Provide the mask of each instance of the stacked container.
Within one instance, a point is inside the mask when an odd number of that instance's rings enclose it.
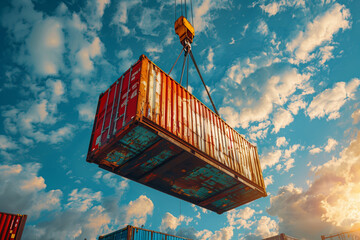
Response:
[[[12,214],[0,212],[0,240],[11,240],[9,239],[20,240],[22,235],[22,234],[25,224],[28,215]]]

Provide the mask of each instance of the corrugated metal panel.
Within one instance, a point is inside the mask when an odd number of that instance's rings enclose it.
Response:
[[[11,214],[0,212],[0,240],[8,240],[12,239],[19,240],[21,239],[22,234],[25,224],[27,217],[27,215]]]
[[[132,225],[128,225],[127,227],[106,235],[102,236],[99,237],[99,240],[191,240],[184,238],[180,237],[159,232],[154,231],[140,228],[131,226]]]
[[[103,168],[151,187],[214,211],[221,213],[266,195],[265,187],[256,147],[251,144],[179,84],[172,79],[143,55],[138,62],[134,65],[107,90],[100,97],[88,154],[87,161],[96,163]]]

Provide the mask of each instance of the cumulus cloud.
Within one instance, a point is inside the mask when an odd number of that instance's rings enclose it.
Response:
[[[276,151],[271,151],[264,155],[261,155],[260,160],[262,170],[264,170],[268,167],[272,167],[273,166],[279,162],[282,155],[282,154],[281,150],[274,150]]]
[[[335,157],[324,164],[314,168],[315,179],[310,185],[308,189],[304,189],[298,188],[291,184],[280,188],[278,194],[270,198],[271,207],[267,210],[271,215],[279,217],[279,221],[280,232],[286,232],[291,235],[305,238],[306,239],[314,239],[323,234],[344,231],[360,223],[360,203],[359,186],[360,152],[360,132],[358,131],[357,136],[340,154],[338,158]]]
[[[344,30],[350,28],[350,24],[349,20],[351,15],[349,10],[344,7],[346,6],[335,3],[329,10],[322,15],[315,18],[312,22],[308,23],[305,31],[300,31],[297,36],[297,37],[287,44],[287,50],[294,53],[295,57],[294,63],[306,62],[314,58],[310,54],[318,47],[327,42],[331,42],[334,36],[340,29]]]
[[[278,234],[278,227],[279,229],[277,222],[266,216],[262,216],[260,220],[257,222],[257,226],[255,231],[255,235],[257,236],[261,236],[263,238],[271,237],[272,236]]]
[[[267,34],[268,36],[269,31],[268,26],[265,21],[261,20],[259,23],[256,31],[261,34],[266,36]]]
[[[60,207],[60,199],[62,195],[62,190],[47,190],[44,178],[38,175],[41,165],[38,163],[29,163],[24,165],[16,164],[18,165],[0,165],[0,182],[2,183],[0,186],[0,205],[9,212],[28,214],[31,218],[36,219],[42,212],[57,209]]]
[[[102,43],[99,38],[100,37],[95,37],[92,42],[92,43],[87,44],[89,45],[83,47],[78,51],[76,55],[77,63],[78,63],[76,71],[79,73],[83,74],[87,74],[93,70],[94,68],[93,59],[98,56],[101,56],[102,50]]]
[[[234,227],[230,226],[228,226],[216,231],[213,234],[212,232],[208,230],[204,230],[200,231],[195,234],[198,239],[203,240],[230,240],[233,236],[234,232],[233,234]]]
[[[291,113],[290,112],[286,110],[281,108],[274,114],[273,122],[274,128],[272,131],[273,132],[278,133],[281,128],[284,128],[291,123],[294,119]]]
[[[158,34],[155,30],[162,24],[166,22],[160,17],[159,12],[157,9],[143,8],[142,15],[141,13],[140,21],[137,22],[137,25],[140,29],[142,33],[146,35],[157,36]]]
[[[99,192],[94,192],[90,189],[86,188],[84,188],[79,191],[78,189],[74,189],[69,195],[68,202],[66,206],[66,207],[70,208],[75,209],[81,212],[84,212],[88,210],[93,207],[94,203],[99,202],[100,202],[101,198],[102,198],[102,194],[99,190]]]
[[[110,3],[110,0],[92,0],[88,1],[84,9],[81,14],[86,20],[88,24],[89,28],[99,31],[102,27],[102,22],[101,20],[103,16],[105,10]]]
[[[120,68],[121,71],[125,71],[131,67],[131,65],[135,63],[135,58],[133,57],[133,53],[131,49],[130,48],[126,48],[126,49],[118,51],[117,56],[121,61]]]
[[[291,158],[287,160],[286,160],[284,164],[285,166],[284,171],[287,172],[292,168],[294,167],[294,162],[296,161],[292,158]]]
[[[77,107],[77,108],[79,115],[79,119],[85,122],[90,122],[90,123],[94,121],[95,113],[96,110],[95,109],[94,105],[89,103],[84,103],[86,104],[79,104]]]
[[[185,222],[187,226],[193,219],[193,218],[181,215],[178,217],[173,216],[171,213],[167,212],[162,219],[161,224],[159,229],[163,232],[167,232],[171,234],[175,234],[175,231],[174,231],[177,227],[181,225],[182,222]]]
[[[139,0],[128,0],[126,1],[121,1],[118,3],[116,12],[111,22],[111,26],[112,25],[118,26],[121,31],[121,33],[120,34],[125,36],[129,34],[130,32],[129,28],[126,25],[128,21],[128,15],[131,9],[135,7],[142,2]]]
[[[260,7],[263,11],[267,13],[269,17],[273,16],[280,12],[285,11],[286,8],[291,7],[305,7],[305,1],[303,0],[281,0],[279,1],[274,1],[270,3],[266,4],[261,4]]]
[[[312,147],[309,151],[310,154],[314,155],[318,153],[322,152],[322,149],[318,147]]]
[[[274,183],[273,176],[271,175],[266,177],[265,176],[264,180],[266,187]]]
[[[214,15],[211,13],[215,11],[215,10],[224,9],[228,7],[229,5],[229,1],[222,1],[218,0],[214,1],[206,0],[200,0],[202,1],[198,1],[194,2],[194,22],[193,24],[195,28],[196,33],[204,32],[206,30],[214,28],[212,23],[214,19]]]
[[[324,148],[325,152],[329,152],[335,149],[335,148],[338,144],[338,143],[335,139],[331,138],[329,138],[327,144]]]
[[[230,90],[228,96],[233,98],[232,102],[240,102],[241,109],[240,113],[234,109],[234,106],[228,106],[220,108],[219,111],[225,119],[233,127],[240,127],[247,128],[251,122],[261,122],[267,120],[273,111],[275,106],[281,106],[288,102],[289,99],[297,89],[304,89],[306,83],[311,76],[308,74],[299,74],[296,69],[289,69],[279,74],[271,77],[264,82],[259,82],[256,87],[251,83],[244,83],[242,88],[247,90],[246,91],[238,88],[236,90],[236,95]],[[251,90],[253,93],[250,98],[247,93]],[[242,99],[245,95],[247,99]],[[244,94],[240,94],[244,92]]]
[[[286,146],[288,143],[285,137],[278,137],[276,141],[276,145],[277,147]]]
[[[140,226],[145,224],[147,220],[147,217],[152,215],[154,209],[154,205],[152,201],[147,196],[143,195],[142,194],[139,198],[133,201],[130,201],[129,205],[127,206],[125,210],[126,214],[125,222],[130,223],[131,223],[136,226]]]
[[[315,96],[307,108],[307,112],[308,116],[312,119],[317,118],[321,118],[327,116],[327,120],[336,119],[340,117],[339,110],[346,102],[354,98],[356,92],[360,84],[360,80],[356,78],[347,83],[343,82],[337,82],[333,88],[327,89]]]
[[[267,135],[269,128],[269,127],[271,123],[270,121],[266,121],[264,122],[260,122],[256,127],[256,125],[251,126],[249,130],[249,136],[251,140],[262,139],[264,139]]]
[[[4,135],[0,135],[0,150],[11,150],[19,148],[19,147],[15,141],[13,141],[11,137]]]
[[[245,209],[240,209],[238,210],[234,209],[228,212],[227,212],[226,216],[229,224],[231,226],[233,226],[239,229],[241,228],[248,229],[256,222],[251,220],[255,213],[255,210],[251,208],[247,207],[243,208]]]
[[[207,57],[208,63],[205,67],[205,72],[210,72],[210,71],[215,69],[213,58],[214,58],[214,52],[212,48],[210,47],[208,52],[208,56]]]
[[[75,129],[74,125],[68,123],[61,127],[50,130],[45,128],[59,122],[58,109],[58,105],[66,100],[65,94],[66,92],[65,84],[60,80],[56,80],[48,79],[46,82],[45,87],[36,86],[34,93],[36,97],[36,101],[22,101],[15,106],[6,106],[1,114],[4,118],[5,127],[6,131],[12,134],[20,133],[29,140],[33,139],[38,142],[49,142],[53,144],[63,141],[72,137]]]
[[[360,120],[360,109],[358,109],[354,111],[351,116],[353,119],[353,124],[357,124]]]

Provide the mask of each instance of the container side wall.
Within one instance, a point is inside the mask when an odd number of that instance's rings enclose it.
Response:
[[[147,110],[144,116],[163,129],[169,132],[186,143],[199,150],[240,175],[244,178],[260,187],[264,190],[263,178],[261,171],[259,159],[257,154],[256,147],[252,145],[240,135],[185,89],[172,79],[154,64],[146,58],[145,59],[148,63],[148,78],[145,84],[145,79],[140,83],[146,85],[143,89],[147,91],[145,105],[147,106]]]
[[[92,139],[90,152],[93,152],[105,145],[111,140],[113,136],[131,122],[136,115],[139,88],[141,65],[141,61],[138,61],[135,65],[106,90],[102,95],[100,95],[97,112],[95,117]]]

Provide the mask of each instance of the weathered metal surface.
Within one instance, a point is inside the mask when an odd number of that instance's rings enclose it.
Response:
[[[11,240],[9,239],[20,240],[22,235],[22,234],[25,224],[27,217],[27,215],[13,214],[11,214],[0,212],[0,240]]]
[[[97,239],[102,240],[191,240],[189,239],[180,237],[172,235],[154,231],[140,228],[131,226],[132,225],[128,225],[128,226],[124,228],[109,234],[101,236]]]
[[[104,93],[100,97],[88,154],[87,161],[96,163],[103,168],[161,191],[219,213],[226,211],[266,195],[265,187],[256,147],[252,145],[203,104],[146,58],[144,55],[141,59]]]

